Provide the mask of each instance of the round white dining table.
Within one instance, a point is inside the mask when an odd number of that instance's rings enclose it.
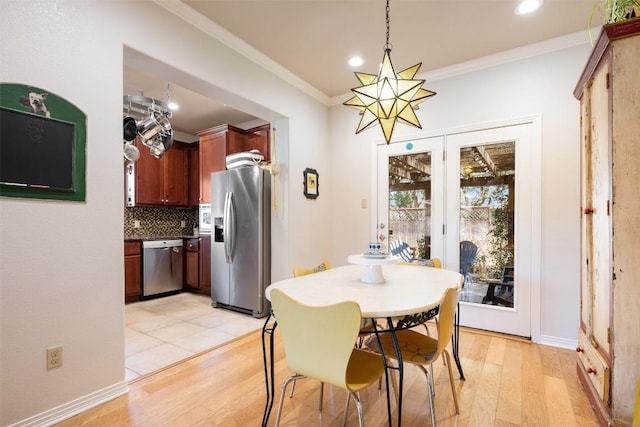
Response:
[[[266,298],[270,300],[270,292],[274,289],[279,289],[292,298],[311,306],[321,306],[334,304],[345,301],[355,301],[360,305],[362,318],[385,319],[387,324],[386,331],[391,333],[395,341],[394,330],[413,326],[426,320],[432,314],[424,315],[437,309],[447,288],[460,288],[462,281],[462,275],[455,271],[416,265],[378,262],[384,276],[384,283],[368,283],[362,280],[367,265],[353,264],[330,269],[320,272],[274,282],[266,288]],[[268,318],[263,329],[263,354],[265,366],[265,379],[267,383],[267,403],[263,420],[263,426],[267,423],[273,400],[273,331],[278,318],[271,327]],[[271,334],[270,349],[271,385],[269,379],[265,339],[265,334]],[[464,379],[457,352],[457,339],[454,335],[453,348],[454,357],[462,379]],[[398,423],[401,424],[402,392],[399,393]],[[400,388],[402,388],[402,362],[400,364]]]
[[[291,297],[305,304],[319,306],[333,304],[344,301],[354,301],[359,303],[363,318],[382,318],[408,315],[427,311],[438,306],[445,290],[451,287],[456,288],[460,286],[461,275],[457,272],[437,268],[400,264],[390,264],[381,267],[385,278],[385,283],[366,283],[361,280],[366,266],[358,265],[347,265],[308,275],[274,282],[266,288],[266,296],[269,300],[271,289],[279,289]]]

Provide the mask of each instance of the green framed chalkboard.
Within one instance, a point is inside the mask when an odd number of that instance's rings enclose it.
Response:
[[[0,196],[24,198],[51,199],[74,201],[86,201],[86,115],[74,105],[62,98],[44,89],[22,84],[0,83]]]

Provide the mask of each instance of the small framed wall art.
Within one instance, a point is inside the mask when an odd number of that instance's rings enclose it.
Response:
[[[306,168],[303,173],[304,181],[303,179],[304,189],[304,194],[306,198],[311,199],[316,199],[319,195],[319,177],[318,172],[314,169]]]

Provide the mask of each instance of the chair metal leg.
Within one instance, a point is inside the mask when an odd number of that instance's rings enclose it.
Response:
[[[262,329],[262,342],[263,358],[266,393],[266,397],[265,408],[263,414],[262,427],[266,427],[269,419],[274,401],[275,393],[274,343],[274,333],[278,322],[274,320],[273,324],[269,324],[272,314],[270,313],[265,322]],[[266,335],[269,335],[269,356],[267,356],[266,343]]]
[[[460,380],[465,380],[464,374],[462,368],[459,356],[459,349],[460,317],[460,303],[458,302],[456,311],[454,315],[454,332],[452,337],[452,341],[453,357],[458,369],[460,376]]]
[[[435,397],[435,391],[434,382],[433,368],[433,364],[430,364],[429,367],[429,373],[430,385],[433,397],[434,395]]]
[[[321,414],[323,407],[323,394],[324,384],[322,381],[320,384],[320,388],[319,405],[319,411]]]
[[[363,416],[363,412],[361,402],[359,397],[359,393],[355,392],[347,391],[347,400],[343,418],[343,427],[347,427],[346,426],[348,415],[348,411],[350,398],[353,398],[354,402],[355,402],[358,416],[359,423],[359,427],[364,427]]]
[[[293,397],[296,383],[296,382],[294,379],[290,392],[289,397],[291,398]]]
[[[296,374],[295,375],[288,377],[283,383],[282,387],[279,401],[277,411],[275,422],[275,427],[279,426],[283,403],[285,392],[286,394],[286,389],[289,383],[293,381],[297,381],[299,379],[306,377],[302,375]]]
[[[459,414],[459,407],[456,393],[455,388],[452,371],[450,360],[449,352],[445,349],[443,352],[446,359],[449,372],[449,377],[455,406],[456,410],[456,414]]]
[[[434,401],[433,399],[435,395],[434,387],[431,374],[430,376],[428,371],[425,367],[421,365],[416,365],[421,369],[425,375],[427,383],[427,391],[429,399],[431,419],[431,423],[433,427],[437,426],[436,425],[435,412]]]
[[[427,391],[429,399],[430,408],[431,416],[431,423],[433,427],[435,427],[436,423],[435,418],[435,412],[434,403],[433,399],[435,395],[435,388],[434,388],[432,371],[430,368],[429,372],[423,365],[416,365],[425,375],[427,383]],[[431,364],[430,367],[431,369]]]

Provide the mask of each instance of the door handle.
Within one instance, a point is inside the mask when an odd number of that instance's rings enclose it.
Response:
[[[223,237],[225,254],[226,262],[229,263],[231,262],[231,229],[230,231],[231,223],[230,212],[231,206],[231,193],[227,192],[225,195],[224,211],[223,222]]]

